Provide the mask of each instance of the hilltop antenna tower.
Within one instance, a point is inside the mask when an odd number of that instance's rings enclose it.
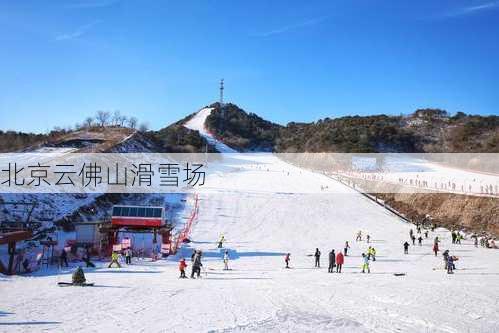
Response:
[[[223,77],[220,81],[220,101],[219,101],[221,106],[225,105],[224,104],[223,98],[224,86],[224,81]]]

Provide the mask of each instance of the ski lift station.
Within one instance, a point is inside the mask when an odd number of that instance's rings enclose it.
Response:
[[[89,246],[103,255],[109,255],[113,251],[119,251],[130,248],[138,255],[145,256],[162,253],[169,254],[171,239],[171,224],[166,221],[164,207],[154,206],[115,205],[110,212],[110,221],[85,222],[75,223],[76,239],[77,246]]]

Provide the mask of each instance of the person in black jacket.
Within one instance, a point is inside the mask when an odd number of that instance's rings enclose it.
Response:
[[[320,267],[320,257],[321,253],[317,247],[314,255],[315,259],[315,267],[321,268]]]
[[[198,278],[200,277],[202,264],[201,261],[202,252],[199,250],[197,251],[196,251],[193,257],[193,262],[191,274],[191,278],[195,278],[194,275],[196,274]]]
[[[328,271],[329,273],[333,273],[334,271],[336,257],[334,248],[329,254],[329,264]]]
[[[403,244],[404,250],[404,254],[408,254],[409,243],[407,241]]]

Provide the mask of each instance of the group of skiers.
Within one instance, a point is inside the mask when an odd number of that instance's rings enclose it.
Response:
[[[340,250],[337,254],[333,248],[329,253],[328,258],[328,273],[332,273],[336,270],[337,273],[341,273],[342,267],[344,263],[347,252],[350,247],[347,240],[344,250],[343,254]],[[367,253],[362,253],[362,259],[363,257],[362,265],[363,273],[367,270],[368,274],[370,272],[369,265],[370,260],[376,261],[376,252],[375,247],[369,246]],[[317,247],[314,254],[315,262],[315,267],[320,269],[320,262],[321,252]],[[287,253],[285,257],[286,268],[289,268],[290,254],[291,253]]]
[[[443,252],[443,256],[444,266],[448,274],[453,274],[456,268],[455,263],[459,258],[455,256],[450,255],[448,249]],[[460,244],[464,237],[459,231],[452,231],[451,234],[452,244]],[[434,238],[432,250],[436,258],[440,250],[439,246],[440,240],[438,236]],[[403,244],[405,254],[408,254],[409,244],[407,241]],[[409,235],[412,240],[414,246],[414,234],[412,229],[410,229]],[[474,245],[477,246],[478,242],[476,235],[471,237],[475,237]],[[421,230],[420,226],[417,226],[417,230],[418,234],[421,234]],[[424,230],[425,238],[428,238],[428,230]],[[420,240],[418,245],[421,245],[421,240]],[[434,229],[432,227],[432,232]],[[421,237],[419,235],[419,240]]]

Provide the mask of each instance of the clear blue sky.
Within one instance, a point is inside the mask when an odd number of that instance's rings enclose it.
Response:
[[[160,128],[218,99],[218,80],[223,77],[226,82],[226,99],[275,122],[312,121],[329,116],[409,113],[419,107],[435,107],[475,114],[499,114],[499,0],[404,0],[252,1],[80,0],[12,1],[0,0],[0,130],[46,131],[55,126],[71,125],[100,110],[115,110],[148,121],[152,129]]]

